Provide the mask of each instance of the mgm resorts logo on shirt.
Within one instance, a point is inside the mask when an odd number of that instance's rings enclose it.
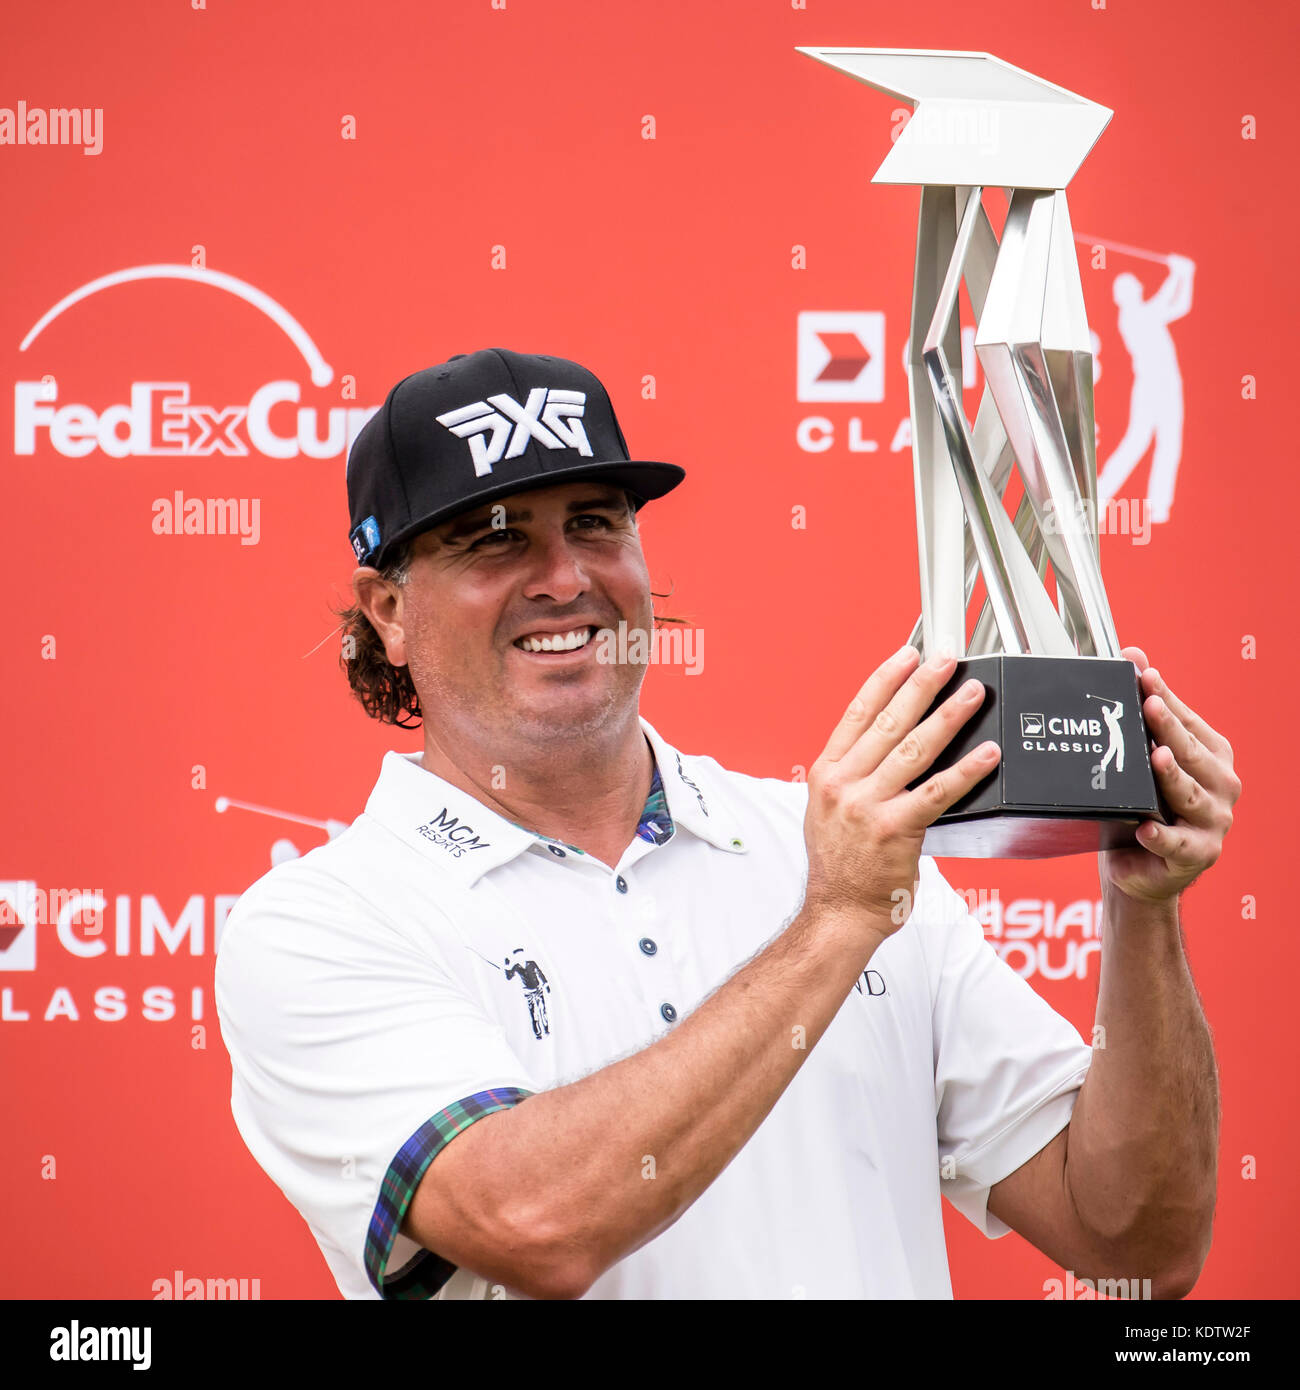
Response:
[[[468,850],[490,847],[490,843],[480,838],[468,824],[463,824],[444,807],[437,816],[424,824],[416,827],[416,832],[432,843],[447,850],[456,858],[460,858]]]

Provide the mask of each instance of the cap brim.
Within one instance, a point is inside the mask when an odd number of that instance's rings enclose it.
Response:
[[[592,479],[627,489],[644,502],[662,497],[684,480],[686,471],[678,465],[649,461],[614,461],[605,463],[584,464],[556,470],[524,480],[506,481],[479,491],[471,498],[434,511],[412,522],[384,541],[376,555],[364,563],[381,569],[394,549],[405,541],[459,515],[501,498],[525,492]]]

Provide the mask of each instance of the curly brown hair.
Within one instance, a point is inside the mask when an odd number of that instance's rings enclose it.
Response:
[[[383,641],[359,605],[353,604],[331,610],[341,621],[342,636],[339,663],[347,677],[350,688],[369,717],[404,728],[418,728],[422,720],[422,708],[408,666],[395,667],[388,662]],[[412,537],[398,547],[390,561],[379,572],[384,579],[400,587],[407,582],[416,537]],[[654,624],[687,623],[683,618],[655,615]],[[672,594],[659,594],[651,590],[652,598],[667,598]],[[638,506],[630,495],[634,516]]]

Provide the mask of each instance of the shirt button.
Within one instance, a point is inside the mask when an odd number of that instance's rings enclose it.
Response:
[[[677,1018],[677,1012],[674,1006],[670,1003],[663,1003],[660,1009],[661,1016],[669,1023],[675,1022]]]
[[[655,941],[648,937],[642,937],[638,943],[641,950],[646,956],[653,956],[657,951],[657,945]]]
[[[559,847],[554,845],[548,845],[547,847],[554,856],[562,858],[565,857],[565,851]]]
[[[625,879],[621,875],[616,878],[617,891],[625,895],[628,891],[628,885]]]

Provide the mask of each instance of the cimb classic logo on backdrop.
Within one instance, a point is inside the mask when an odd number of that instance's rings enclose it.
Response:
[[[838,448],[854,453],[876,453],[884,446],[889,453],[898,453],[911,446],[910,416],[889,415],[886,388],[886,316],[879,310],[806,310],[797,315],[797,400],[802,403],[856,403],[883,408],[856,413],[838,424],[828,415],[814,414],[801,418],[796,427],[796,443],[803,452],[821,454]],[[974,329],[970,330],[972,357]]]
[[[586,392],[565,389],[537,387],[530,390],[527,402],[522,405],[508,394],[499,393],[437,416],[437,421],[459,437],[468,440],[476,477],[486,475],[501,459],[521,456],[533,438],[549,449],[576,448],[581,456],[591,457],[592,452],[582,421],[586,400]]]
[[[339,459],[378,406],[300,404],[304,384],[292,379],[275,379],[258,386],[240,403],[224,405],[203,404],[197,388],[180,374],[170,379],[131,380],[115,402],[97,407],[79,400],[65,400],[57,374],[47,370],[35,378],[16,381],[14,397],[14,454],[32,456],[41,440],[63,457],[82,458],[97,452],[111,458],[150,457],[261,456],[272,459]],[[73,307],[109,289],[143,281],[182,280],[218,289],[255,308],[285,334],[303,357],[313,387],[324,388],[334,383],[334,371],[299,322],[281,305],[254,285],[202,265],[141,265],[106,275],[78,287],[46,311],[22,340],[19,351],[28,352],[49,326]],[[345,374],[339,382],[339,400],[356,400],[356,379]]]
[[[190,1025],[192,1050],[206,1049],[206,986],[192,983],[199,958],[216,954],[226,921],[239,894],[191,894],[174,914],[152,893],[113,892],[103,888],[41,888],[35,880],[0,881],[0,978],[8,980],[0,990],[0,1025],[39,1021],[63,1025],[89,1019],[109,1025],[135,1015],[149,1023]],[[38,934],[48,958],[38,973]],[[151,972],[122,967],[122,962],[137,959]],[[197,974],[211,978],[211,964]]]

